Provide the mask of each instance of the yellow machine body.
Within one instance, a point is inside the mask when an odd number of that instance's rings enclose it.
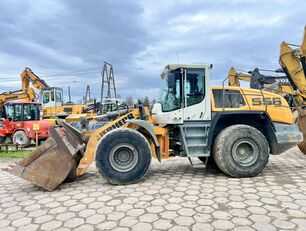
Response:
[[[229,111],[267,111],[272,121],[289,124],[293,124],[293,116],[289,106],[286,100],[281,96],[277,94],[265,91],[262,91],[254,89],[237,87],[224,87],[225,92],[224,99],[227,95],[226,93],[227,91],[235,92],[239,92],[243,98],[243,101],[237,102],[235,107],[228,107],[224,106],[222,109],[222,103],[219,107],[216,105],[216,101],[213,94],[213,90],[223,90],[223,87],[212,87],[211,96],[212,101],[211,102],[212,108],[212,112]]]

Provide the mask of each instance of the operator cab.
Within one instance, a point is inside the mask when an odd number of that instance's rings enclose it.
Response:
[[[0,110],[2,119],[9,119],[9,120],[14,122],[27,121],[36,121],[40,120],[41,114],[40,115],[41,109],[41,105],[40,103],[30,102],[32,103],[29,102],[25,103],[6,103],[2,109]]]
[[[42,103],[43,107],[59,107],[63,106],[63,90],[62,88],[52,87],[47,87],[49,88],[45,88],[40,94],[39,101]]]
[[[154,122],[158,124],[181,124],[185,121],[197,121],[210,120],[211,112],[209,94],[209,71],[213,65],[205,64],[192,64],[188,65],[172,64],[168,64],[161,74],[162,84],[159,98],[156,104],[153,106],[152,115]]]

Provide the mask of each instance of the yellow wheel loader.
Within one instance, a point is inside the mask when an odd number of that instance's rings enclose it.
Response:
[[[303,139],[302,134],[293,122],[293,116],[286,100],[281,96],[273,93],[252,89],[233,87],[210,87],[210,64],[175,64],[166,66],[161,75],[162,81],[161,93],[158,101],[153,107],[152,112],[147,108],[141,105],[95,131],[89,132],[86,128],[86,120],[83,124],[83,131],[79,132],[64,121],[60,126],[52,128],[50,138],[30,155],[7,171],[48,190],[52,190],[66,180],[71,180],[85,173],[94,160],[100,173],[112,184],[128,184],[137,182],[143,178],[148,171],[153,156],[159,160],[177,156],[189,158],[190,162],[197,158],[203,161],[204,167],[209,158],[213,158],[219,168],[226,174],[233,177],[253,177],[262,172],[268,162],[269,154],[279,154],[298,144]]]

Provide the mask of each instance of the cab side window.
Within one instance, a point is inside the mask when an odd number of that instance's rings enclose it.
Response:
[[[43,102],[44,104],[49,103],[50,99],[50,92],[44,92],[43,95]]]
[[[62,102],[62,92],[60,91],[56,91],[56,102]]]
[[[224,94],[222,89],[214,89],[213,92],[214,100],[216,109],[217,108],[223,108],[221,107],[228,108],[239,108],[245,106],[246,104],[239,90],[224,90]]]
[[[187,106],[189,106],[200,103],[204,98],[205,94],[205,93],[204,68],[203,70],[199,70],[187,69],[186,75],[186,79],[185,90],[186,96]]]
[[[15,111],[13,119],[14,122],[19,121],[23,121],[22,105],[23,104],[17,104],[13,107],[15,107]]]

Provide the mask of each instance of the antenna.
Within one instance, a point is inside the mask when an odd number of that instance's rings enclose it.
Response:
[[[178,53],[176,51],[177,64],[179,64]]]

